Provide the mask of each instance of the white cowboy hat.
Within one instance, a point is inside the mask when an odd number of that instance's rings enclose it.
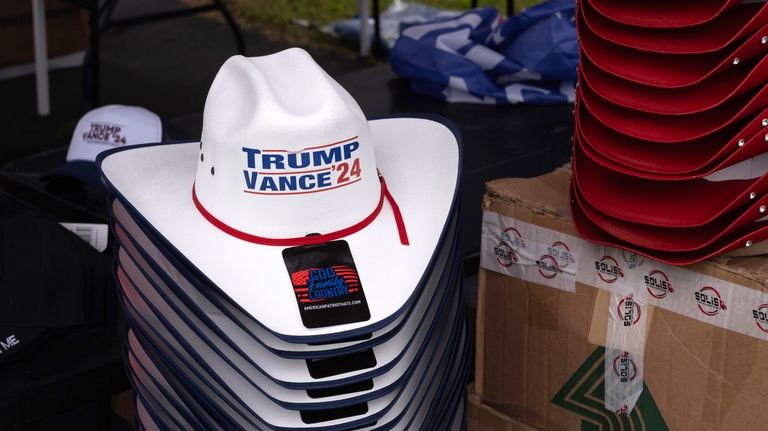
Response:
[[[415,293],[429,275],[427,270],[435,258],[455,206],[460,168],[460,143],[451,128],[432,119],[400,117],[367,121],[353,98],[331,78],[301,49],[290,49],[273,55],[253,58],[231,57],[222,67],[213,82],[205,106],[202,142],[130,147],[99,155],[102,176],[120,201],[135,214],[198,275],[198,282],[213,286],[278,337],[294,342],[331,341],[383,328],[407,310]],[[370,317],[323,327],[308,328],[303,321],[283,255],[285,248],[324,243],[336,240],[346,240],[359,276]],[[328,312],[344,318],[343,306],[335,306]]]

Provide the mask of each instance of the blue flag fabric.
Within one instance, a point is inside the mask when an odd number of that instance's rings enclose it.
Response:
[[[496,9],[492,7],[475,9],[454,18],[410,26],[403,30],[390,55],[390,62],[397,75],[410,79],[413,90],[452,102],[499,104],[529,103],[546,104],[573,102],[579,54],[575,25],[575,0],[549,0],[527,9],[504,21]]]

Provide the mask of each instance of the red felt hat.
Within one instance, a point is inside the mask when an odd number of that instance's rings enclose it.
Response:
[[[576,110],[577,136],[581,143],[582,149],[596,162],[610,169],[624,174],[641,178],[672,181],[685,180],[703,177],[731,165],[755,156],[768,150],[768,144],[766,139],[768,122],[768,108],[750,119],[737,122],[720,131],[696,140],[670,144],[647,141],[624,135],[607,127],[594,118],[586,103],[577,103]]]
[[[574,224],[583,238],[596,243],[630,251],[659,261],[674,265],[687,265],[702,261],[717,255],[728,253],[735,255],[752,255],[762,253],[765,249],[765,242],[768,238],[768,222],[754,223],[751,229],[747,231],[734,232],[721,238],[705,247],[691,251],[679,252],[641,247],[613,236],[608,233],[595,223],[587,214],[590,208],[572,187],[571,207]]]
[[[745,234],[766,225],[766,221],[757,221],[761,218],[750,211],[730,214],[710,224],[695,228],[667,228],[637,224],[613,218],[602,213],[590,206],[580,194],[578,188],[574,188],[573,193],[575,199],[579,200],[582,209],[587,217],[609,235],[638,247],[654,250],[661,250],[673,252],[689,252],[706,248],[729,235],[741,233]]]
[[[596,94],[582,78],[579,85],[580,103],[585,103],[595,118],[606,126],[628,136],[655,142],[676,143],[700,139],[726,128],[732,124],[750,117],[768,106],[768,85],[756,90],[750,91],[712,109],[695,114],[674,116],[646,113],[622,107],[606,101]]]
[[[574,192],[582,202],[586,214],[594,223],[611,235],[640,247],[672,251],[691,251],[706,247],[723,237],[737,231],[744,230],[750,230],[754,227],[754,223],[768,214],[768,195],[764,195],[754,199],[748,207],[742,210],[735,210],[720,217],[705,225],[691,228],[675,228],[656,226],[652,226],[625,221],[605,214],[593,208],[582,195],[577,183]],[[575,173],[580,167],[574,167]],[[575,145],[580,145],[578,138]]]
[[[592,160],[579,146],[575,144],[573,161],[575,184],[586,202],[592,207],[608,216],[633,223],[672,228],[698,227],[712,223],[732,211],[744,211],[757,200],[768,194],[768,175],[763,175],[768,165],[768,153],[719,171],[705,178],[676,182],[639,179],[610,170]]]
[[[625,47],[658,53],[679,54],[698,54],[722,50],[737,40],[742,39],[756,31],[765,24],[768,17],[768,3],[758,4],[754,3],[740,4],[726,11],[715,19],[697,26],[677,28],[649,28],[626,25],[609,19],[599,13],[592,5],[592,0],[583,0],[580,4],[580,11],[583,15],[584,22],[591,32],[603,39]]]
[[[646,0],[642,1],[630,0],[590,0],[594,9],[607,18],[623,24],[642,27],[661,28],[670,28],[700,25],[715,19],[738,4],[740,0]]]
[[[690,86],[720,74],[732,68],[749,68],[750,60],[762,58],[768,51],[768,39],[763,39],[768,33],[768,25],[764,25],[748,37],[717,51],[700,54],[673,54],[642,51],[615,44],[592,33],[581,15],[578,21],[579,40],[582,52],[596,66],[608,73],[636,83],[665,88],[673,88]]]
[[[768,82],[768,56],[751,60],[742,67],[731,68],[721,73],[707,78],[691,86],[672,88],[655,87],[626,80],[606,72],[593,64],[588,55],[581,57],[580,71],[585,83],[599,96],[615,104],[638,111],[668,115],[687,115],[713,109],[747,92],[763,86]]]

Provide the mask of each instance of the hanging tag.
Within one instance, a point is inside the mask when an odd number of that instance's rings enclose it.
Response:
[[[370,313],[359,276],[347,242],[341,240],[323,244],[293,247],[283,250],[283,257],[292,283],[303,324],[307,329],[352,323],[369,320]]]

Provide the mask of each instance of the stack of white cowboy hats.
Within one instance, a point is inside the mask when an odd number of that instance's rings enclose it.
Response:
[[[463,306],[457,201],[461,155],[460,141],[453,128],[432,117],[389,117],[367,121],[356,102],[302,50],[291,49],[273,55],[252,58],[232,57],[222,66],[207,96],[201,142],[134,146],[100,155],[100,172],[115,198],[110,202],[116,243],[116,278],[130,325],[126,343],[126,365],[136,393],[136,416],[141,430],[221,429],[333,430],[350,429],[464,430],[464,392],[471,346]]]

